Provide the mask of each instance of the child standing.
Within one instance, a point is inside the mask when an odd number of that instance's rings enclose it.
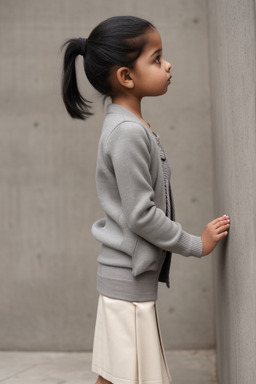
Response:
[[[167,365],[161,339],[155,304],[157,297],[158,280],[164,282],[169,286],[169,272],[172,252],[187,256],[201,257],[210,253],[221,239],[228,234],[229,218],[225,216],[216,219],[208,224],[200,237],[185,232],[174,217],[174,209],[170,183],[170,170],[167,158],[158,136],[143,118],[141,108],[141,98],[148,96],[157,96],[165,94],[171,82],[171,64],[164,59],[160,35],[154,26],[148,21],[135,17],[122,16],[108,19],[99,24],[91,33],[87,39],[72,39],[67,42],[65,51],[62,90],[63,99],[67,110],[73,118],[86,119],[91,115],[90,104],[79,92],[76,79],[75,59],[79,55],[83,56],[86,76],[95,89],[110,99],[99,142],[96,181],[98,197],[107,217],[97,221],[92,228],[93,236],[103,244],[98,259],[97,288],[100,295],[99,299],[94,341],[92,369],[99,375],[97,383],[133,384],[151,382],[155,384],[169,383],[171,379]]]

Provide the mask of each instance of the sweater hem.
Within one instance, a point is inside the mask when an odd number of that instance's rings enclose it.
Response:
[[[158,284],[157,273],[152,271],[146,272],[136,277],[132,276],[132,273],[130,269],[110,266],[100,264],[98,265],[97,280],[97,291],[101,294],[108,297],[132,302],[157,301]]]

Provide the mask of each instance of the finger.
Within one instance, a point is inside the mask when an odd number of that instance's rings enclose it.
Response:
[[[224,224],[221,226],[217,228],[216,229],[217,233],[219,234],[224,232],[228,230],[230,226],[230,225],[231,224],[228,223]]]
[[[230,219],[225,219],[221,218],[223,219],[217,221],[215,225],[216,230],[217,229],[222,226],[230,223]]]
[[[220,218],[217,218],[210,223],[211,224],[215,225],[214,226],[219,223]]]
[[[221,232],[221,233],[216,236],[218,236],[218,240],[221,240],[222,238],[227,236],[228,235],[228,231],[223,231],[225,232]]]
[[[225,215],[224,215],[220,217],[219,217],[212,221],[212,224],[216,225],[218,223],[224,220],[229,220],[229,216]]]

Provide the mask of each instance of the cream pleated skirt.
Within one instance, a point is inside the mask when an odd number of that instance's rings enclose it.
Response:
[[[92,364],[92,371],[115,384],[167,384],[171,382],[171,378],[167,364],[161,338],[156,308],[155,302],[129,302],[110,298],[100,295],[99,299],[95,331]]]

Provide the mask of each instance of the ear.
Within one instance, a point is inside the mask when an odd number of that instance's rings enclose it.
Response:
[[[130,69],[126,67],[121,67],[120,69],[119,67],[116,73],[117,79],[120,84],[125,87],[128,88],[132,89],[134,86],[134,82],[132,78],[131,77]]]

